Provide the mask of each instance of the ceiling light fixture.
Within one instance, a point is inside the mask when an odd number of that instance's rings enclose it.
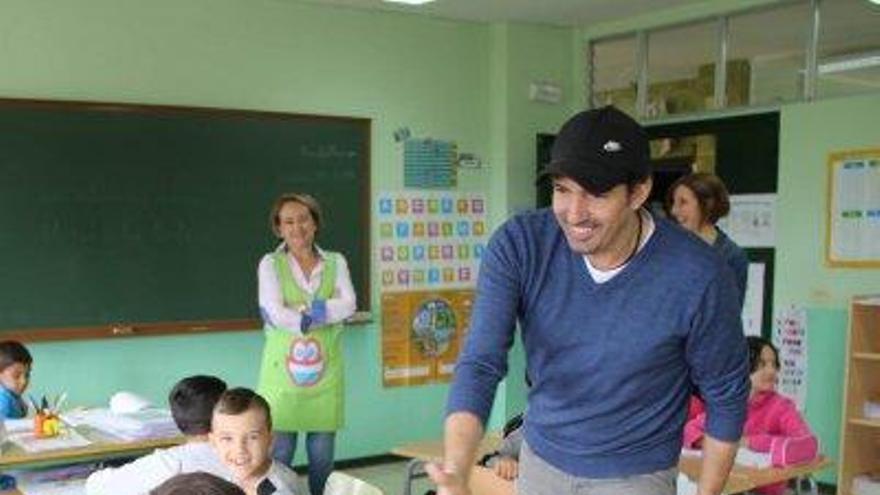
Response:
[[[412,5],[420,5],[428,3],[435,1],[436,0],[383,0],[384,2],[389,3],[394,3]]]

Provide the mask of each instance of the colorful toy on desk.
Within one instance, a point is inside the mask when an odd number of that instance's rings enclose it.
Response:
[[[45,438],[57,436],[61,430],[61,423],[59,418],[55,415],[38,413],[34,418],[34,434],[38,437]]]
[[[62,423],[59,416],[59,411],[61,406],[66,398],[66,392],[57,397],[52,406],[49,406],[49,402],[45,396],[42,397],[39,408],[33,397],[29,397],[31,404],[35,410],[34,423],[34,436],[41,438],[47,438],[56,436],[60,434]]]

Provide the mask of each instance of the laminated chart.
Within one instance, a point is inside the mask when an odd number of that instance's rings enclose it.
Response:
[[[428,191],[380,194],[377,200],[378,236],[377,248],[381,292],[416,290],[458,289],[475,287],[479,266],[488,238],[486,203],[485,197],[478,193],[436,192]]]
[[[473,298],[473,290],[444,290],[383,293],[381,302],[382,318],[383,385],[388,387],[450,381],[459,351],[469,324]]]
[[[404,141],[404,185],[408,188],[451,188],[456,186],[457,180],[456,169],[458,157],[457,148],[454,142],[440,140],[411,138]]]
[[[828,263],[832,266],[871,267],[880,267],[880,185],[880,149],[833,153],[829,157],[828,161],[829,173],[828,228],[826,255]]]
[[[488,238],[486,203],[484,195],[477,193],[426,191],[406,191],[380,194],[376,201],[378,228],[377,256],[380,277],[382,324],[383,383],[387,386],[411,385],[450,380],[464,334],[468,328],[478,271]]]

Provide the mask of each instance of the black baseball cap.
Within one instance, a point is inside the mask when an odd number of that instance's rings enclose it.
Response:
[[[649,144],[647,134],[640,124],[618,109],[610,105],[602,108],[583,111],[568,120],[561,128],[553,144],[550,161],[544,168],[538,180],[554,176],[569,177],[592,194],[601,194],[620,184],[635,184],[647,178],[651,172]]]

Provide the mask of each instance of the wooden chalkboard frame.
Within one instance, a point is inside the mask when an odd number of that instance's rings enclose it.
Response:
[[[190,115],[220,119],[245,117],[266,120],[289,120],[340,121],[358,126],[364,137],[364,151],[360,159],[359,170],[363,178],[359,217],[364,234],[359,239],[358,253],[348,253],[348,256],[360,256],[364,267],[360,280],[353,280],[355,287],[361,286],[358,308],[367,309],[356,314],[348,324],[359,324],[370,320],[368,311],[371,306],[370,264],[371,260],[370,237],[370,204],[371,188],[370,163],[372,138],[371,131],[371,119],[270,111],[167,105],[160,105],[112,102],[0,98],[0,109],[12,109],[17,108],[75,112],[93,111],[156,115]],[[166,335],[187,335],[212,332],[257,331],[261,329],[261,322],[256,319],[245,318],[217,320],[184,320],[149,322],[119,322],[86,326],[40,327],[21,329],[4,329],[0,334],[2,340],[10,339],[24,342],[57,341]]]

